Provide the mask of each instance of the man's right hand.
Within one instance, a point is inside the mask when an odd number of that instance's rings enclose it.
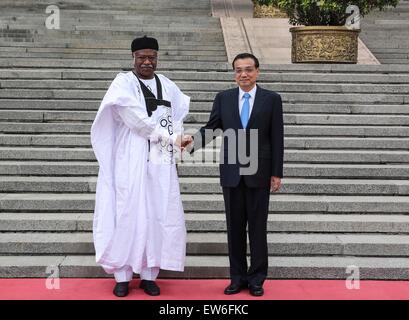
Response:
[[[176,141],[175,140],[175,145],[177,146],[183,151],[189,144],[193,142],[193,139],[191,135],[182,135],[184,136],[178,135]]]

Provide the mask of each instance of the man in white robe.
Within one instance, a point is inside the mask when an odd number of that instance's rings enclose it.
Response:
[[[155,282],[160,269],[176,271],[183,271],[186,247],[186,231],[175,161],[177,154],[190,142],[188,137],[183,135],[182,119],[188,114],[190,98],[182,93],[175,83],[162,75],[155,75],[159,47],[156,39],[146,37],[134,39],[131,46],[134,63],[134,71],[125,73],[119,73],[111,84],[101,104],[91,129],[91,143],[99,165],[93,228],[93,234],[96,253],[96,262],[102,266],[107,273],[114,274],[116,281],[114,294],[122,297],[128,295],[128,286],[134,273],[140,274],[141,281],[140,286],[148,295],[160,295],[160,290]]]

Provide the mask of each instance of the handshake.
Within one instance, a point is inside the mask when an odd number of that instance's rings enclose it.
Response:
[[[193,137],[190,135],[178,135],[176,141],[175,140],[175,145],[179,147],[181,150],[182,151],[190,144],[193,142]]]

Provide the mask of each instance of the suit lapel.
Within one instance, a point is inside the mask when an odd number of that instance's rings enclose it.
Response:
[[[264,94],[262,88],[257,85],[257,87],[256,94],[252,111],[250,117],[247,127],[248,129],[253,124],[254,120],[259,112],[262,110],[263,106]]]
[[[237,123],[237,127],[242,129],[244,127],[242,127],[240,115],[239,110],[239,88],[237,87],[236,89],[232,91],[233,96],[232,97],[232,102],[234,121]]]

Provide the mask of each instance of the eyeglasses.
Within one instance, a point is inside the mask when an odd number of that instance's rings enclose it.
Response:
[[[141,61],[145,61],[147,59],[152,62],[152,61],[156,61],[157,60],[157,56],[135,56],[136,59]]]
[[[255,71],[257,69],[253,67],[253,68],[237,69],[234,70],[237,75],[238,73],[238,75],[243,73],[243,72],[247,73],[251,73]]]

